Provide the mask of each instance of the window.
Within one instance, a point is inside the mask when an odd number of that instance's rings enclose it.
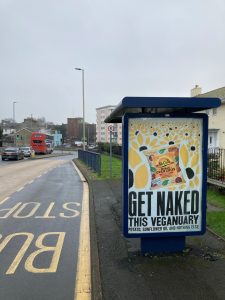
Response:
[[[42,134],[35,134],[34,137],[38,137],[39,138],[43,136]]]
[[[36,144],[41,144],[43,142],[39,140],[33,140],[33,143]]]

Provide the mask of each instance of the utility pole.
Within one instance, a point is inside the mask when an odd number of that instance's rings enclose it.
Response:
[[[83,100],[83,150],[85,150],[85,108],[84,93],[84,69],[80,68],[75,68],[75,70],[82,71],[82,94],[83,98],[82,96]]]

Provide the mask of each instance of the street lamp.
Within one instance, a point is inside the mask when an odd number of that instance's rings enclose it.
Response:
[[[18,101],[13,101],[13,123],[15,127],[15,105],[17,102]]]
[[[85,150],[85,110],[84,95],[84,69],[80,68],[74,68],[75,70],[82,71],[82,87],[83,103],[83,150]]]
[[[13,121],[14,135],[14,145],[16,145],[16,141],[15,132],[16,131],[15,124],[15,105],[17,102],[18,101],[13,101]]]

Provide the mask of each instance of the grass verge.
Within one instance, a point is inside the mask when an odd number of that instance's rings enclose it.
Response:
[[[207,218],[206,223],[207,221],[207,226],[211,229],[217,234],[225,238],[225,195],[223,194],[219,191],[213,188],[208,188],[207,193],[207,200],[210,204],[220,208],[224,209],[224,211],[208,211],[207,214]]]
[[[217,234],[225,238],[225,211],[221,211],[217,212],[213,211],[215,212],[208,212],[207,215],[207,226],[211,229]]]
[[[212,188],[208,188],[207,193],[207,201],[211,204],[217,207],[225,209],[225,195],[220,192],[217,190]]]
[[[110,157],[107,155],[103,154],[102,156],[101,154],[101,174],[99,177],[98,174],[89,168],[85,163],[80,160],[79,161],[80,164],[87,169],[88,175],[90,179],[100,179],[98,180],[110,179]],[[122,175],[122,163],[121,159],[113,157],[112,158],[112,178],[115,179],[121,179]]]
[[[109,179],[110,177],[110,157],[107,155],[101,155],[101,176],[98,178],[103,179]],[[112,178],[116,179],[120,179],[122,175],[122,163],[121,159],[113,157],[112,158]]]

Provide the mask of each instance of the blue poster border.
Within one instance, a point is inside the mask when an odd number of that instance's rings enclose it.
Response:
[[[164,114],[153,113],[155,114],[137,113],[125,113],[122,119],[123,147],[122,155],[123,159],[122,167],[123,181],[123,233],[125,237],[132,238],[138,238],[171,237],[202,235],[206,232],[206,212],[207,204],[206,206],[207,186],[207,161],[208,139],[208,115],[203,113],[198,113],[180,114],[176,113]],[[191,118],[202,119],[203,131],[202,138],[202,163],[203,167],[202,174],[202,208],[201,215],[202,213],[201,224],[201,230],[197,231],[186,231],[172,232],[148,233],[150,232],[142,233],[128,233],[128,174],[128,128],[129,120],[135,118],[150,118],[148,119],[157,118],[169,118],[167,117],[176,118]]]

